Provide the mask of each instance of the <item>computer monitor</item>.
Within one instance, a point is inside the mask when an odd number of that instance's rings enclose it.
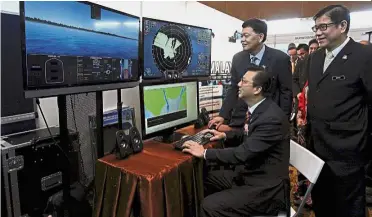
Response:
[[[25,90],[33,90],[103,84],[138,81],[139,77],[138,70],[138,62],[140,27],[140,18],[118,11],[95,4],[87,2],[63,1],[26,1],[20,3],[21,25],[22,35],[21,40],[23,56],[23,62],[24,86]]]
[[[160,136],[163,142],[171,142],[179,140],[182,136],[182,134],[174,133],[175,129],[177,129],[191,124],[198,118],[198,84],[195,80],[188,82],[176,83],[146,84],[141,84],[140,88],[141,106],[142,132],[143,138],[149,138],[157,136]]]
[[[172,73],[177,73],[181,78],[207,77],[210,75],[211,63],[211,52],[212,30],[210,29],[166,21],[147,18],[143,18],[142,21],[143,25],[142,26],[143,48],[141,49],[143,53],[143,79],[158,79],[167,78],[167,74]]]

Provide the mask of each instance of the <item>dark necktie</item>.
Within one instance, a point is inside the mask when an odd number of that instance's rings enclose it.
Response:
[[[257,57],[253,56],[251,58],[251,63],[257,65],[256,62],[258,59]]]
[[[246,114],[246,116],[245,123],[249,124],[250,123],[252,114],[251,114],[249,110],[248,110]]]
[[[251,116],[252,116],[249,110],[248,110],[246,114],[245,122],[243,123],[245,123],[244,125],[244,129],[246,136],[248,133],[248,128],[251,120]]]

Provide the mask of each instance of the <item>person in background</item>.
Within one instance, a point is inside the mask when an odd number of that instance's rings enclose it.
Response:
[[[291,67],[291,71],[293,75],[298,59],[297,50],[295,43],[294,45],[294,43],[290,43],[288,46],[287,54],[290,56]]]
[[[308,65],[308,55],[305,55],[303,60],[299,62],[293,75],[293,82],[294,100],[297,100],[297,113],[296,120],[295,137],[298,143],[305,147],[308,147],[309,139],[309,131],[307,123],[307,93],[308,89],[307,87],[308,83],[307,79],[308,77],[306,73]],[[300,173],[298,173],[298,181],[295,188],[294,193],[294,203],[299,206],[307,190],[309,183],[307,179]],[[309,50],[309,56],[319,48],[320,47],[316,39],[311,39],[308,44]],[[312,203],[311,197],[309,197],[305,204],[311,207]]]
[[[238,97],[248,105],[247,128],[236,131],[222,132],[211,130],[204,131],[214,134],[210,141],[221,140],[232,141],[233,146],[221,149],[206,149],[198,143],[191,141],[186,141],[183,145],[183,152],[189,153],[196,157],[204,159],[210,164],[225,165],[242,165],[232,170],[219,170],[209,171],[204,184],[207,194],[202,203],[202,213],[204,217],[237,216],[277,216],[280,211],[285,212],[290,207],[289,194],[289,123],[286,115],[282,110],[270,97],[271,76],[262,66],[250,65],[238,85],[239,91]]]
[[[247,66],[252,63],[264,67],[273,79],[271,94],[271,98],[281,107],[284,112],[288,117],[288,121],[291,113],[292,105],[292,94],[291,69],[289,57],[281,51],[269,47],[264,44],[267,36],[267,25],[264,21],[257,19],[249,19],[242,24],[241,43],[243,47],[243,51],[235,54],[232,60],[231,75],[231,85],[227,93],[218,116],[213,118],[209,123],[209,128],[214,124],[219,131],[224,131],[231,130],[231,128],[240,128],[244,126],[245,115],[247,110],[247,106],[243,101],[238,99],[238,87],[237,85],[246,71]],[[224,125],[220,129],[220,127],[224,122],[229,125]]]
[[[304,59],[309,53],[309,46],[306,44],[299,44],[297,47],[297,55],[299,59],[300,60],[304,60]]]
[[[293,99],[293,103],[294,107],[291,121],[292,123],[291,130],[291,134],[293,139],[297,140],[298,135],[297,131],[298,132],[296,120],[296,112],[298,115],[298,97],[299,93],[297,85],[296,80],[299,84],[299,78],[301,74],[301,79],[303,79],[302,77],[304,76],[302,72],[303,72],[304,60],[308,55],[309,53],[309,46],[306,44],[299,44],[296,49],[298,58],[296,63],[295,70],[292,76],[292,81]],[[302,85],[303,88],[303,82],[301,85]],[[295,94],[294,90],[295,91],[297,92]]]
[[[311,39],[313,40],[310,40],[308,44],[309,46],[309,54],[313,53],[314,52],[319,49],[319,45],[316,39]]]
[[[296,121],[296,139],[298,143],[308,149],[309,137],[309,131],[307,121],[307,101],[308,85],[308,81],[306,81],[301,93],[298,94],[298,107]],[[310,183],[305,176],[298,172],[297,181],[294,191],[294,205],[300,205],[300,204],[304,197]],[[312,206],[312,200],[310,195],[306,200],[306,205],[310,207]]]
[[[307,118],[310,129],[310,140],[309,149],[325,162],[322,170],[312,192],[313,209],[317,217],[327,217],[331,216],[344,217],[365,217],[366,199],[365,166],[370,158],[370,151],[367,143],[368,135],[368,105],[371,101],[372,95],[372,48],[356,42],[347,35],[350,28],[350,11],[342,5],[330,5],[320,10],[314,17],[315,24],[312,28],[319,43],[320,49],[309,56],[307,106]]]
[[[298,99],[300,93],[301,93],[308,78],[308,75],[306,74],[306,70],[308,62],[308,55],[311,54],[319,48],[319,45],[316,39],[313,39],[309,41],[308,45],[308,49],[309,53],[304,52],[304,56],[302,60],[298,62],[298,63],[292,77],[292,83],[293,97],[296,99],[294,100]],[[299,46],[298,48],[302,49],[303,48]],[[305,47],[304,50],[306,50]]]

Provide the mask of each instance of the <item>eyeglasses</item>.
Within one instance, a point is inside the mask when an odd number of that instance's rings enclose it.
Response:
[[[313,32],[317,32],[318,28],[320,31],[326,31],[329,26],[334,25],[336,24],[334,23],[329,23],[327,24],[321,24],[313,26],[312,29]]]
[[[243,85],[252,84],[253,86],[253,82],[252,81],[244,80],[242,77],[241,82]]]
[[[253,86],[254,86],[253,81],[244,80],[243,78],[239,81],[243,84],[241,85],[248,86],[246,85],[251,84]]]

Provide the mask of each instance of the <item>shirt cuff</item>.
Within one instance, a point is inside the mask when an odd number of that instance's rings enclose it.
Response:
[[[206,153],[207,149],[205,149],[203,154],[205,161],[206,159]]]
[[[225,142],[226,140],[233,137],[234,133],[232,130],[230,131],[224,132],[226,136],[224,139]]]

